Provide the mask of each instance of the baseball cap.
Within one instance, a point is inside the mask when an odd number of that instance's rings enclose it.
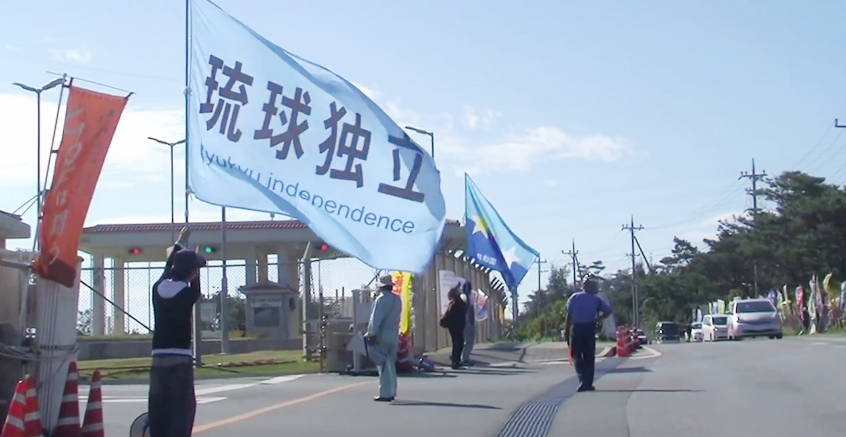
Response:
[[[191,249],[181,249],[175,254],[173,261],[173,270],[181,272],[189,272],[195,269],[201,268],[206,266],[206,262],[205,258],[201,256]]]

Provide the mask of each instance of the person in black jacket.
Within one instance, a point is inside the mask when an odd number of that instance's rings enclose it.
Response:
[[[461,297],[460,285],[458,285],[447,292],[450,302],[447,310],[440,321],[440,325],[448,330],[450,335],[452,344],[451,367],[458,370],[461,366],[462,354],[464,346],[464,330],[466,325],[467,313],[467,305]]]
[[[194,305],[200,300],[201,294],[198,279],[200,269],[206,265],[206,260],[192,250],[183,248],[190,233],[186,227],[179,233],[179,239],[169,251],[164,271],[152,288],[152,300],[155,323],[154,327],[152,351],[153,359],[150,374],[148,405],[148,425],[151,437],[191,437],[196,410],[192,342],[192,319]]]

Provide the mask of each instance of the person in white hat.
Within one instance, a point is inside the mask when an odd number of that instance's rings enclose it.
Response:
[[[386,358],[378,368],[380,378],[379,387],[379,395],[373,399],[378,402],[392,402],[396,396],[397,382],[396,361],[398,352],[399,338],[399,328],[402,308],[401,299],[392,292],[393,284],[391,275],[384,275],[379,280],[378,294],[373,305],[367,331],[365,337],[369,344],[378,346],[385,352]]]

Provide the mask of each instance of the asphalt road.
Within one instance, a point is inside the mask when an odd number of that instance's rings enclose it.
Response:
[[[398,398],[393,404],[374,403],[371,399],[376,392],[376,378],[329,375],[197,382],[198,414],[194,435],[261,437],[290,433],[302,436],[398,435],[427,437],[446,433],[468,437],[544,437],[548,436],[609,437],[723,437],[727,435],[806,436],[821,437],[846,435],[846,381],[842,364],[846,361],[846,340],[819,337],[694,344],[654,345],[630,359],[608,358],[598,362],[597,392],[577,393],[573,369],[565,362],[566,351],[561,344],[538,345],[523,349],[479,350],[476,358],[484,364],[467,370],[400,378]],[[127,436],[130,422],[146,409],[144,386],[106,386],[103,394],[107,436]]]

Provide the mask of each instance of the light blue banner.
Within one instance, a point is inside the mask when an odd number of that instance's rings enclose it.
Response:
[[[445,226],[445,204],[440,187],[440,176],[431,157],[392,120],[379,107],[348,81],[324,68],[296,56],[271,43],[207,0],[190,0],[190,97],[188,101],[188,165],[190,189],[198,199],[215,205],[288,215],[304,222],[327,244],[376,268],[423,274]]]
[[[515,290],[539,255],[537,251],[529,246],[513,233],[495,209],[477,187],[469,176],[465,174],[465,214],[467,233],[468,256],[482,265],[500,272],[506,284],[510,290]]]

